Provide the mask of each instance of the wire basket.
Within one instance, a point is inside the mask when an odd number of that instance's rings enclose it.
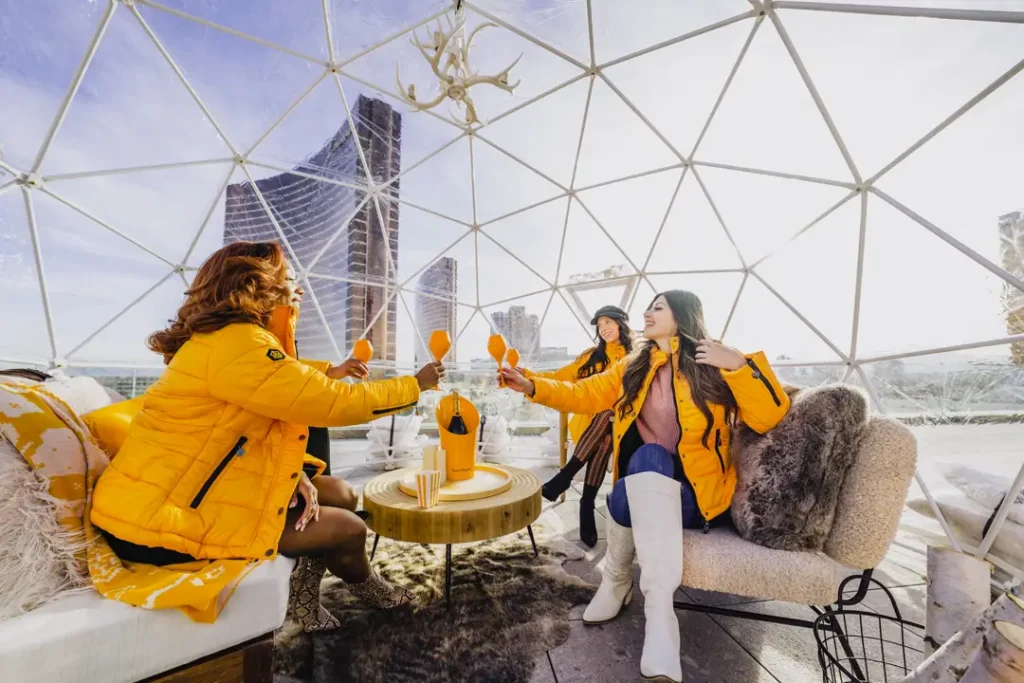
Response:
[[[875,579],[867,579],[877,585],[890,600],[894,616],[888,616],[868,611],[844,609],[842,601],[838,610],[825,610],[815,621],[813,629],[818,648],[818,658],[825,683],[895,683],[911,672],[923,659],[923,626],[903,619],[894,597],[886,587]],[[852,580],[863,580],[858,575],[847,578],[841,585],[839,594],[844,596],[847,583]]]

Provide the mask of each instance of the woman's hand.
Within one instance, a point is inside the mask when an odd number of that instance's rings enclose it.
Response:
[[[425,391],[436,387],[440,381],[444,379],[446,372],[444,365],[439,362],[435,362],[426,364],[415,376],[421,391]]]
[[[533,381],[525,377],[519,370],[502,367],[499,371],[499,382],[516,392],[532,397],[535,392],[535,386]]]
[[[709,365],[729,371],[734,371],[743,367],[746,363],[746,357],[737,350],[714,340],[700,340],[696,347],[695,359],[697,363]]]
[[[320,510],[318,500],[318,493],[316,488],[305,472],[303,472],[289,505],[289,508],[297,507],[300,495],[305,503],[305,508],[295,527],[297,531],[301,532],[306,528],[310,521],[318,521]]]
[[[369,370],[368,366],[360,360],[353,358],[349,358],[340,364],[329,368],[326,374],[332,379],[338,380],[348,377],[353,377],[359,379],[364,379],[368,376]]]

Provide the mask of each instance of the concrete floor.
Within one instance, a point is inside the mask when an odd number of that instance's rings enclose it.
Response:
[[[822,680],[812,631],[808,629],[679,611],[684,679],[688,683],[794,683]],[[582,622],[583,605],[574,609],[571,615],[569,641],[538,659],[532,680],[536,683],[616,683],[639,680],[639,662],[644,634],[643,602],[638,590],[637,597],[617,621],[598,627],[585,627]],[[976,454],[979,442],[993,459],[990,467],[979,461],[979,467],[999,471],[1014,471],[1023,460],[1024,427],[993,426],[917,427],[922,467],[936,459],[959,459]],[[894,546],[874,575],[892,590],[905,617],[920,623],[924,621],[925,555]],[[803,619],[814,617],[809,608],[786,603],[752,601],[734,596],[689,590],[678,593],[676,599],[708,605],[740,605],[741,609]],[[563,503],[546,503],[540,523],[552,533],[579,544],[577,503],[581,484],[578,480]],[[353,442],[335,442],[336,474],[361,486],[375,475],[356,454],[360,452]],[[605,552],[603,532],[605,510],[601,493],[598,525],[602,539],[595,548],[586,551],[586,559],[566,562],[566,570],[596,585],[600,578],[595,566]],[[545,481],[556,469],[537,459],[518,459],[511,463],[534,472]],[[891,608],[881,591],[872,591],[864,604],[867,610],[890,615]],[[920,547],[920,540],[904,536],[901,540]]]

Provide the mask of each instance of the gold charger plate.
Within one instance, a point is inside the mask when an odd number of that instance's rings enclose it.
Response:
[[[500,494],[512,487],[513,481],[511,475],[501,467],[485,464],[476,464],[473,478],[460,481],[446,481],[440,486],[439,501],[443,502],[476,500],[493,496]],[[415,470],[413,470],[399,481],[399,490],[413,498],[417,498]]]

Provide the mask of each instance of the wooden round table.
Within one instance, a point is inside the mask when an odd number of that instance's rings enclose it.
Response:
[[[451,544],[489,540],[527,529],[536,555],[537,549],[531,525],[540,515],[542,506],[541,485],[539,478],[529,471],[509,466],[502,466],[511,476],[513,484],[509,489],[497,495],[476,500],[441,502],[429,509],[420,508],[416,498],[399,490],[399,482],[413,470],[403,469],[381,474],[367,483],[363,491],[364,509],[368,514],[367,526],[377,534],[370,556],[372,560],[381,536],[398,541],[429,544],[444,544],[446,548],[445,581],[445,603],[450,603],[451,575]]]

